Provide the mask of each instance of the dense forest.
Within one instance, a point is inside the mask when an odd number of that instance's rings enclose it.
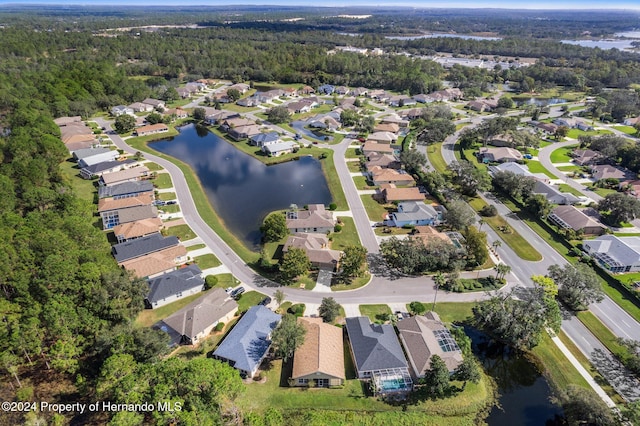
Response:
[[[76,197],[58,167],[69,155],[51,118],[68,115],[90,116],[118,104],[139,101],[149,96],[160,97],[167,88],[197,78],[224,78],[236,81],[271,81],[316,85],[326,83],[382,88],[412,94],[440,90],[442,78],[464,88],[479,88],[491,82],[504,81],[539,86],[558,84],[580,89],[609,87],[624,88],[640,81],[637,55],[616,51],[601,51],[565,45],[553,41],[510,38],[496,42],[450,39],[404,41],[387,39],[375,32],[382,22],[400,22],[401,15],[392,10],[355,24],[352,20],[338,19],[330,25],[310,9],[303,12],[310,20],[292,26],[255,24],[251,17],[261,15],[254,9],[247,14],[250,24],[225,24],[230,10],[209,16],[193,10],[148,14],[140,10],[86,9],[62,10],[1,8],[0,17],[0,127],[0,257],[0,324],[1,396],[11,401],[17,394],[26,399],[94,400],[107,399],[116,402],[134,402],[160,399],[184,402],[184,411],[172,413],[154,413],[150,419],[128,412],[117,414],[114,424],[137,424],[144,420],[162,423],[217,424],[225,416],[238,415],[232,400],[243,389],[236,373],[222,364],[161,358],[167,350],[164,334],[132,325],[142,307],[146,284],[125,274],[113,261],[105,236],[94,224],[94,206]],[[456,67],[448,70],[431,61],[400,54],[368,56],[344,52],[326,53],[334,47],[347,44],[422,55],[434,52],[542,57],[534,67],[498,71]],[[460,30],[471,21],[473,31],[499,31],[509,35],[520,18],[507,24],[475,14],[442,20],[437,14],[424,14],[405,19],[403,32],[411,30]],[[102,29],[128,25],[192,23],[196,17],[206,28],[169,28],[151,32],[125,31],[116,36],[104,36]],[[611,13],[607,21],[588,21],[609,32],[629,28],[628,18]],[[530,36],[542,36],[553,25],[527,25]],[[106,423],[92,412],[78,421],[82,423]],[[564,26],[569,35],[579,32],[578,20]],[[8,423],[21,424],[22,414],[16,413]],[[276,16],[288,17],[302,12],[284,10]],[[346,36],[340,31],[357,31],[361,36]],[[446,28],[434,23],[436,19],[447,23]],[[136,390],[125,394],[120,389]]]

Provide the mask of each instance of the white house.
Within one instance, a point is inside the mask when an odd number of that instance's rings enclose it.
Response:
[[[640,271],[640,237],[619,237],[612,235],[604,235],[594,239],[582,241],[583,249],[590,255],[604,268],[614,273],[627,272],[636,272]]]

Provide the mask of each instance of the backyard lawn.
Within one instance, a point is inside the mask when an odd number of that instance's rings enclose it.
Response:
[[[221,265],[221,263],[214,254],[211,253],[200,256],[193,259],[195,263],[199,266],[201,270],[203,270],[219,266]]]
[[[149,327],[151,326],[160,320],[167,317],[181,309],[197,299],[204,296],[208,291],[204,291],[184,298],[154,309],[146,309],[140,312],[135,322],[139,325],[145,327]]]
[[[76,163],[69,161],[63,161],[60,165],[60,169],[65,180],[72,189],[75,195],[85,200],[93,202],[96,191],[96,188],[93,180],[87,180],[82,178],[79,173],[80,172]],[[96,207],[94,204],[94,210]]]

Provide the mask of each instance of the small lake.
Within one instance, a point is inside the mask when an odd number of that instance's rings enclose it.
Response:
[[[614,48],[621,50],[632,49],[633,47],[631,43],[639,40],[625,39],[627,40],[611,39],[604,39],[600,40],[561,40],[562,43],[582,46],[583,47],[598,48],[606,50]]]
[[[513,97],[514,102],[519,106],[524,105],[535,105],[541,107],[565,103],[568,101],[562,98],[535,98],[531,97],[527,98],[519,97]]]
[[[458,38],[468,40],[483,40],[494,41],[503,39],[499,37],[479,36],[458,34],[442,33],[433,33],[431,34],[427,34],[411,36],[386,36],[385,38],[389,39],[398,40],[414,40],[426,38]]]
[[[270,211],[288,208],[292,203],[301,206],[317,203],[328,205],[332,201],[330,192],[319,161],[311,157],[303,157],[298,160],[269,166],[236,148],[232,144],[203,128],[197,128],[193,124],[181,128],[180,134],[174,137],[151,143],[149,147],[176,158],[189,165],[195,172],[200,181],[211,204],[228,229],[250,248],[258,250],[261,236],[259,229],[263,219]]]
[[[487,336],[476,330],[465,327],[465,330],[472,340],[472,347],[473,351],[483,364],[485,370],[496,382],[500,396],[498,401],[500,406],[493,407],[486,421],[489,426],[535,426],[551,424],[562,415],[562,408],[551,403],[549,399],[552,393],[548,383],[536,365],[520,353],[492,340]]]

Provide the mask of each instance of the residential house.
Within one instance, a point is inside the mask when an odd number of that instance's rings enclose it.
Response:
[[[544,195],[547,200],[552,204],[558,204],[562,205],[569,204],[575,204],[581,201],[580,199],[574,195],[570,193],[566,193],[562,192],[556,187],[541,181],[536,181],[534,188],[532,193],[536,194],[540,194]]]
[[[424,201],[426,197],[423,193],[421,193],[417,187],[398,188],[391,184],[381,185],[381,195],[385,203],[389,203],[398,202],[396,203],[411,201]]]
[[[287,211],[286,225],[290,232],[295,233],[303,232],[306,233],[323,233],[325,234],[333,231],[336,222],[332,212],[326,210],[324,205],[320,204],[309,204],[307,210]]]
[[[435,100],[432,96],[424,94],[416,94],[418,95],[414,95],[413,98],[416,102],[423,103],[429,103],[434,101]]]
[[[123,222],[113,228],[113,231],[118,243],[121,243],[130,240],[147,236],[152,234],[159,233],[162,226],[162,220],[157,217],[152,217],[130,222]],[[118,214],[120,214],[129,209],[122,209],[122,211],[118,211]]]
[[[261,133],[254,135],[252,135],[249,139],[250,144],[255,146],[262,147],[269,145],[272,145],[280,141],[280,135],[276,132],[269,132],[267,133]]]
[[[374,132],[379,133],[383,133],[381,134],[388,133],[396,134],[400,131],[400,126],[396,123],[379,123],[381,124],[377,124],[374,128]]]
[[[612,165],[603,164],[601,165],[594,165],[590,167],[590,170],[593,178],[597,181],[604,179],[615,179],[621,181],[635,178],[636,176],[628,170]]]
[[[487,144],[497,147],[514,147],[514,140],[512,135],[508,134],[498,134],[492,136],[487,139]]]
[[[468,108],[474,111],[479,112],[491,111],[491,110],[485,102],[478,100],[473,100],[475,101],[470,101],[467,105]]]
[[[490,174],[493,174],[497,172],[509,172],[517,175],[529,177],[533,178],[533,179],[547,183],[550,183],[550,178],[546,174],[542,173],[532,173],[528,170],[527,166],[514,162],[505,162],[497,165],[488,167]]]
[[[380,90],[374,90],[369,92],[368,95],[370,98],[378,102],[385,103],[386,103],[390,100],[393,95],[389,93],[384,90],[378,89]]]
[[[115,198],[123,198],[136,196],[142,193],[151,192],[151,194],[154,190],[153,182],[148,181],[135,181],[131,182],[125,182],[107,187],[105,186],[98,187],[98,198],[105,198],[112,197]]]
[[[220,127],[223,131],[227,132],[231,129],[251,125],[255,125],[255,122],[251,120],[239,117],[234,117],[232,118],[228,118],[223,121]]]
[[[640,180],[635,179],[633,180],[627,180],[619,183],[619,190],[623,191],[629,195],[636,198],[640,198]]]
[[[114,161],[118,158],[120,154],[117,150],[106,150],[108,151],[98,152],[88,156],[84,156],[78,160],[78,165],[81,169],[96,164],[106,162]],[[100,149],[99,147],[95,149]]]
[[[94,147],[99,142],[95,139],[89,139],[84,141],[74,142],[65,143],[65,147],[66,147],[72,155],[76,150],[87,149]]]
[[[250,85],[245,83],[237,83],[232,85],[227,88],[227,91],[233,89],[238,90],[241,94],[245,94],[250,89]]]
[[[337,93],[339,95],[345,95],[349,93],[349,88],[345,86],[339,86],[335,88],[335,93]]]
[[[153,192],[147,192],[135,196],[115,199],[113,198],[105,198],[99,199],[98,208],[98,212],[101,217],[104,230],[110,229],[120,224],[119,215],[119,211],[129,208],[148,205],[152,205],[154,198]]]
[[[408,120],[413,120],[421,117],[424,113],[425,109],[423,108],[413,108],[409,109],[404,109],[397,112],[399,116]]]
[[[300,88],[300,93],[304,95],[308,95],[316,93],[315,92],[315,90],[310,86],[303,86],[301,90]]]
[[[98,142],[95,135],[92,133],[82,133],[66,134],[62,133],[61,140],[70,151],[74,149],[69,148],[73,143],[77,150],[77,144],[81,143],[85,143],[86,147],[90,147],[94,145]]]
[[[403,319],[397,323],[400,339],[405,349],[414,378],[423,378],[429,369],[431,360],[434,355],[438,355],[444,362],[451,375],[463,361],[462,352],[456,341],[435,312],[429,312],[425,314]]]
[[[335,90],[335,86],[327,84],[323,84],[325,85],[321,85],[318,89],[318,93],[321,94],[329,95],[333,93]]]
[[[163,123],[157,123],[155,124],[140,127],[134,131],[136,136],[143,136],[166,132],[170,131],[167,125]]]
[[[558,127],[557,125],[551,123],[541,122],[537,122],[533,125],[535,125],[535,127],[541,130],[545,133],[549,135],[553,135],[556,131]]]
[[[303,99],[303,100],[291,102],[286,105],[286,107],[290,114],[305,113],[309,112],[313,106],[313,102],[308,100]]]
[[[72,155],[75,160],[78,161],[87,157],[90,157],[95,155],[100,154],[111,152],[110,148],[98,147],[91,147],[93,148],[80,149],[73,152]]]
[[[588,216],[573,206],[569,205],[557,206],[547,217],[552,222],[564,229],[571,229],[577,232],[582,232],[586,235],[600,235],[604,233],[606,228],[600,223],[594,219]]]
[[[225,120],[231,119],[240,117],[238,112],[226,110],[217,110],[205,116],[205,122],[210,125],[216,125],[224,123]]]
[[[431,226],[415,226],[410,238],[417,240],[422,240],[423,244],[428,244],[434,241],[438,241],[443,242],[449,244],[454,244],[449,234],[444,232],[440,232],[435,228]]]
[[[262,103],[260,98],[256,95],[240,99],[236,101],[237,105],[245,107],[256,107],[260,105]]]
[[[167,117],[175,116],[175,119],[183,119],[188,117],[188,112],[180,108],[173,108],[171,109],[167,109],[163,112],[163,116]]]
[[[583,250],[595,259],[604,268],[613,273],[634,272],[640,271],[640,237],[620,237],[612,235],[604,235],[595,239],[582,241]]]
[[[401,164],[394,155],[388,154],[383,154],[375,152],[367,156],[368,160],[365,165],[368,172],[373,172],[373,170],[378,170],[375,168],[385,168],[397,170],[401,168]]]
[[[74,116],[70,117],[68,116],[64,116],[66,117],[61,117],[54,119],[54,122],[57,126],[62,127],[72,124],[76,123],[80,123],[83,121],[82,120],[81,116]]]
[[[298,143],[288,141],[280,142],[263,146],[261,150],[271,157],[277,157],[286,154],[295,152],[299,147]]]
[[[406,128],[408,127],[410,122],[406,119],[402,119],[399,115],[395,114],[392,114],[381,118],[381,123],[384,124],[394,124],[398,125],[399,128]]]
[[[371,173],[371,179],[374,185],[390,184],[401,185],[415,185],[415,181],[413,177],[401,170],[389,169],[390,168],[373,167]]]
[[[385,223],[388,226],[400,227],[407,226],[413,226],[434,225],[439,223],[442,219],[442,214],[439,212],[431,205],[426,204],[422,201],[407,201],[398,203],[397,212],[391,213]]]
[[[405,95],[398,95],[394,96],[391,96],[388,100],[388,104],[393,107],[397,107],[408,106],[416,105],[416,100],[413,98],[409,96]]]
[[[384,395],[394,393],[405,393],[412,389],[413,383],[408,370],[408,365],[402,349],[392,325],[384,324],[371,324],[367,316],[345,318],[347,335],[349,340],[351,353],[355,366],[356,374],[359,379],[370,379],[375,389],[375,393]]]
[[[129,168],[134,166],[138,162],[131,159],[120,161],[110,161],[94,164],[80,169],[81,176],[85,179],[91,179],[95,177],[100,177],[105,174],[115,172]]]
[[[366,88],[362,87],[358,87],[350,90],[349,95],[357,97],[362,96],[367,96],[369,90]]]
[[[388,144],[384,144],[371,141],[368,141],[363,144],[362,153],[367,156],[373,153],[383,153],[392,154],[396,151],[392,146]]]
[[[148,112],[152,112],[155,108],[151,105],[140,102],[135,102],[127,106],[135,113]]]
[[[590,125],[581,119],[564,117],[559,117],[553,120],[553,124],[559,126],[563,126],[569,128],[575,128],[584,131],[590,131],[595,129]]]
[[[506,162],[513,162],[522,160],[523,158],[522,154],[518,151],[512,148],[502,147],[490,148],[492,147],[483,147],[479,149],[477,156],[480,160],[485,163],[490,163],[497,162],[501,163]]]
[[[138,167],[133,167],[122,170],[101,174],[99,181],[99,186],[112,186],[127,182],[139,181],[149,175],[149,169],[145,166],[136,166]]]
[[[196,344],[208,336],[218,323],[229,323],[234,317],[238,309],[237,303],[221,288],[214,288],[204,296],[191,303],[163,320],[160,328],[165,330],[171,335],[177,335],[178,343],[189,345]]]
[[[155,109],[164,109],[166,108],[166,104],[164,101],[156,99],[150,98],[146,98],[141,102],[150,105]]]
[[[583,150],[579,149],[578,150],[574,150],[571,154],[575,163],[581,166],[586,165],[591,165],[598,161],[602,156],[599,152],[588,149]]]
[[[259,125],[253,124],[241,126],[230,128],[228,131],[228,136],[237,141],[244,139],[250,138],[250,137],[261,133],[262,129]]]
[[[153,309],[194,294],[200,293],[204,288],[204,280],[202,277],[202,272],[198,266],[194,264],[177,270],[163,274],[148,280],[149,292],[145,300],[145,304],[147,308]],[[202,308],[196,309],[192,313],[197,315],[202,314]],[[201,301],[196,306],[202,307]],[[187,321],[193,321],[193,317],[189,320],[187,317]],[[223,290],[217,287],[213,292],[216,290]]]
[[[116,117],[125,114],[133,115],[135,111],[131,108],[127,106],[123,105],[119,105],[111,108],[111,115],[116,116]]]
[[[637,117],[629,118],[628,118],[624,120],[623,124],[627,126],[634,126],[639,123],[640,123],[640,116]]]
[[[312,266],[320,269],[332,271],[336,270],[341,257],[342,252],[335,250],[329,249],[329,242],[326,234],[318,233],[296,233],[289,236],[286,241],[282,250],[284,254],[291,248],[298,248],[303,250],[306,254]]]
[[[242,317],[213,353],[213,358],[226,362],[240,372],[242,378],[252,378],[256,373],[262,361],[266,355],[271,345],[270,335],[277,326],[281,319],[280,315],[274,313],[266,307],[260,305],[251,307]]]
[[[374,132],[368,136],[367,140],[372,141],[377,143],[390,144],[394,144],[398,139],[398,135],[390,132]]]
[[[187,259],[187,249],[182,245],[175,245],[148,254],[119,263],[125,270],[130,271],[136,276],[141,278],[148,277],[153,277],[165,272],[174,270],[180,265],[186,263]],[[141,241],[160,234],[152,234],[152,235],[129,241],[120,244],[127,244]]]
[[[192,91],[185,87],[180,87],[176,89],[176,91],[180,97],[180,98],[184,99],[188,98],[192,95]]]
[[[304,343],[296,350],[293,359],[292,386],[303,386],[330,387],[343,385],[346,378],[343,351],[343,333],[341,328],[323,322],[322,318],[299,317],[297,321],[306,330]]]

